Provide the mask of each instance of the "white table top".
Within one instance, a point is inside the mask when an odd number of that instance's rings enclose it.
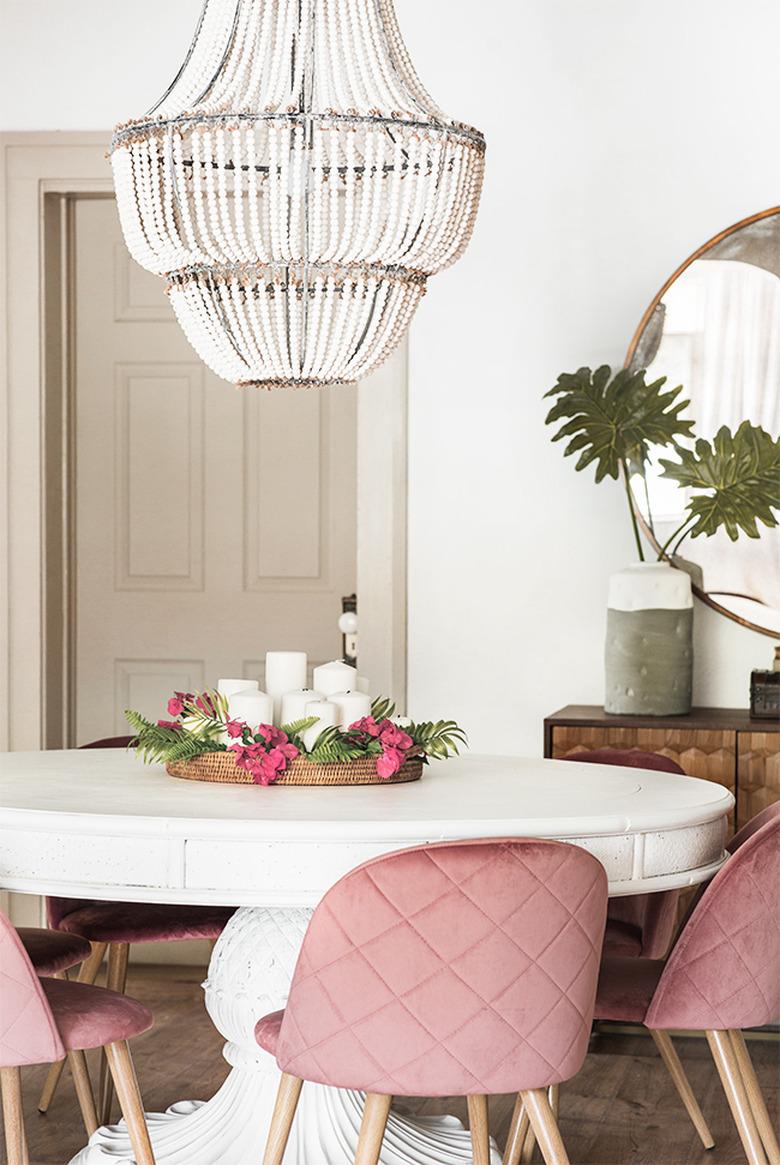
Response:
[[[592,850],[606,865],[614,894],[693,883],[709,876],[722,859],[726,815],[734,803],[729,791],[715,783],[660,772],[528,758],[467,756],[430,764],[420,782],[399,785],[328,788],[229,786],[182,781],[117,749],[0,754],[0,885],[10,889],[122,899],[267,904],[315,901],[334,879],[361,860],[406,845],[459,837],[530,836],[572,839]]]

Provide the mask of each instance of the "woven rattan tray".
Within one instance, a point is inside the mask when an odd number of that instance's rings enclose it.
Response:
[[[314,764],[300,757],[292,761],[285,772],[273,784],[278,785],[295,785],[299,786],[322,785],[336,786],[403,783],[419,780],[422,775],[423,762],[420,757],[408,758],[397,774],[388,778],[381,778],[376,771],[376,757],[357,759],[347,763]],[[169,762],[166,766],[167,772],[174,777],[207,782],[253,784],[252,775],[236,766],[233,752],[211,752],[185,761]]]

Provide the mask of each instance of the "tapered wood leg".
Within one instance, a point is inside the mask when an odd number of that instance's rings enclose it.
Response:
[[[503,1156],[503,1165],[519,1165],[521,1151],[523,1147],[530,1124],[527,1111],[520,1095],[518,1093]]]
[[[748,1162],[752,1165],[767,1165],[767,1160],[748,1099],[736,1059],[733,1045],[728,1032],[713,1030],[706,1033],[708,1042],[720,1076],[721,1080]]]
[[[135,1165],[156,1165],[132,1059],[126,1042],[118,1042],[105,1046],[106,1058],[113,1080],[127,1127],[134,1157]]]
[[[532,1160],[537,1138],[532,1127],[529,1122],[521,1148],[520,1162],[524,1165],[528,1165]],[[548,1090],[548,1099],[554,1115],[557,1121],[559,1107],[560,1085],[556,1084],[550,1086]]]
[[[107,988],[124,994],[126,985],[129,949],[129,943],[113,943],[109,945],[106,984]],[[113,1099],[113,1087],[111,1074],[108,1069],[105,1051],[101,1056],[98,1098],[98,1119],[101,1126],[111,1123],[111,1114]]]
[[[706,1150],[713,1148],[715,1143],[689,1082],[686,1074],[668,1032],[657,1030],[651,1030],[651,1035],[673,1082],[680,1098]]]
[[[21,1073],[18,1067],[0,1067],[0,1088],[2,1092],[2,1101],[7,1161],[8,1165],[27,1165],[28,1158],[23,1118],[21,1083]]]
[[[520,1093],[528,1112],[532,1128],[538,1141],[546,1165],[570,1165],[557,1122],[545,1090],[539,1089]]]
[[[303,1082],[300,1078],[295,1077],[286,1073],[282,1073],[265,1149],[263,1165],[281,1165],[287,1145]]]
[[[780,1145],[767,1110],[765,1100],[758,1081],[742,1031],[731,1030],[730,1036],[740,1074],[757,1129],[770,1165],[780,1165]]]
[[[107,943],[93,943],[91,954],[81,965],[77,979],[78,982],[93,984],[104,959]],[[38,1109],[42,1114],[47,1111],[55,1093],[66,1062],[64,1059],[51,1065],[38,1104]]]
[[[468,1095],[467,1102],[472,1147],[473,1165],[490,1165],[489,1123],[488,1100],[487,1095]]]
[[[82,1050],[73,1050],[68,1053],[67,1058],[73,1078],[77,1097],[84,1124],[88,1137],[99,1127],[93,1092],[85,1055]]]
[[[392,1099],[390,1096],[368,1093],[365,1098],[365,1104],[358,1143],[354,1161],[354,1165],[378,1165],[379,1157]]]

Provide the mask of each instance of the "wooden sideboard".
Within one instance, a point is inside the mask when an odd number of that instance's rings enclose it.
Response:
[[[569,705],[544,720],[544,756],[559,759],[575,752],[604,748],[635,749],[663,754],[675,760],[688,775],[718,782],[731,790],[736,798],[735,829],[739,827],[766,806],[780,799],[780,720],[752,719],[746,709],[695,708],[686,716],[660,717],[627,716],[608,714],[599,706]]]

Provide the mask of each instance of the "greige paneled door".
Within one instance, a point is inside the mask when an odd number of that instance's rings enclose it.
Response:
[[[341,598],[356,586],[356,389],[342,386],[323,391],[262,393],[238,390],[215,377],[196,357],[175,321],[160,281],[134,264],[124,247],[113,198],[83,198],[75,206],[75,267],[76,743],[125,731],[124,707],[159,715],[169,691],[213,685],[220,675],[262,675],[262,660],[267,649],[291,648],[308,651],[314,662],[335,656],[341,648],[337,624]]]

